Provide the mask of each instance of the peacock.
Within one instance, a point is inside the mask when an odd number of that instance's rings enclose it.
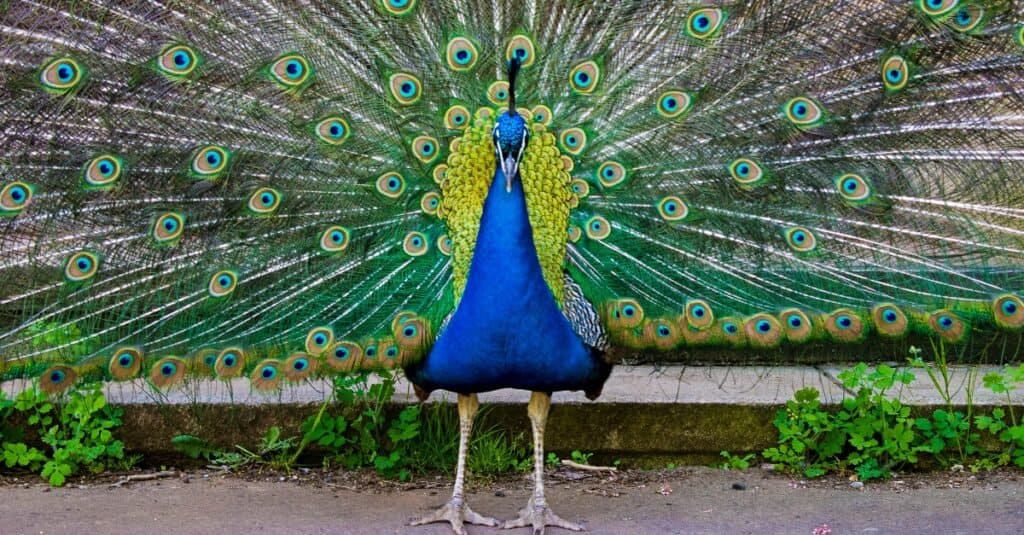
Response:
[[[124,0],[16,0],[0,5],[0,378],[33,378],[54,396],[86,381],[134,381],[164,390],[198,378],[250,378],[253,390],[274,391],[315,378],[367,369],[401,368],[421,396],[438,389],[456,392],[461,437],[452,500],[416,523],[448,522],[457,534],[465,525],[583,529],[553,513],[544,497],[543,442],[551,392],[576,389],[596,398],[615,363],[637,355],[677,354],[696,359],[869,348],[921,339],[972,347],[1020,344],[1024,307],[1024,8],[1010,0],[755,0],[674,2],[558,0],[245,0],[240,2]],[[534,491],[517,518],[503,523],[470,510],[464,494],[468,444],[480,393],[501,388],[527,389],[534,442]]]

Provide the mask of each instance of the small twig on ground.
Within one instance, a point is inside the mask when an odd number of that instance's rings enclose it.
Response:
[[[600,472],[604,471],[611,472],[617,472],[617,467],[609,466],[599,466],[577,463],[571,460],[564,459],[561,460],[561,464],[572,468],[580,470]]]
[[[173,471],[160,471],[160,472],[141,474],[135,474],[121,477],[118,482],[110,485],[107,489],[119,488],[128,483],[136,481],[144,481],[177,476],[179,472]]]
[[[333,483],[324,483],[324,485],[332,488],[336,488],[355,492],[359,490],[356,486],[342,485],[337,484]]]

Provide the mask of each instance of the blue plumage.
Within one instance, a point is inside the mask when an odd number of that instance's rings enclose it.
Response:
[[[542,275],[528,218],[522,183],[517,174],[510,191],[506,191],[504,174],[499,167],[489,188],[466,287],[456,312],[424,361],[407,371],[411,380],[425,390],[444,389],[462,393],[477,393],[502,388],[514,388],[545,392],[561,390],[593,390],[599,388],[610,372],[610,366],[578,337],[558,306]]]

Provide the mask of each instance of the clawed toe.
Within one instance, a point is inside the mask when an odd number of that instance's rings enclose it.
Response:
[[[518,518],[504,522],[501,527],[504,529],[509,529],[525,527],[533,527],[533,535],[544,535],[546,525],[565,529],[573,531],[585,531],[582,525],[570,522],[563,519],[554,513],[551,509],[546,506],[537,507],[533,505],[532,501],[524,508],[520,510]]]
[[[471,510],[466,504],[450,501],[432,513],[410,523],[410,525],[415,526],[438,522],[449,522],[455,534],[460,535],[466,535],[466,531],[464,523],[494,527],[498,527],[501,523],[497,520],[493,518],[481,515]]]

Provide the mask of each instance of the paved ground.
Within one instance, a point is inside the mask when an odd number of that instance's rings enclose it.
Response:
[[[549,501],[561,516],[584,523],[591,534],[783,534],[811,535],[826,523],[832,535],[858,534],[941,535],[971,534],[991,535],[1024,533],[1024,476],[1010,470],[978,479],[968,473],[909,475],[892,482],[870,483],[858,491],[842,478],[807,483],[756,469],[736,473],[702,467],[656,473],[635,471],[607,477],[569,473],[550,476]],[[350,481],[342,475],[280,480],[280,476],[240,476],[192,473],[187,481],[177,478],[135,483],[109,490],[105,481],[91,481],[83,488],[46,489],[33,478],[29,485],[6,477],[0,488],[0,534],[243,533],[279,534],[381,534],[446,535],[451,532],[441,525],[417,528],[406,527],[407,520],[445,502],[449,491],[447,479],[437,477],[402,487],[380,482]],[[475,487],[468,497],[475,510],[503,518],[512,517],[527,498],[527,483],[519,478]],[[529,533],[525,529],[508,532],[473,526],[470,534]],[[747,486],[743,491],[732,488],[736,482]],[[551,528],[549,534],[569,533]]]

